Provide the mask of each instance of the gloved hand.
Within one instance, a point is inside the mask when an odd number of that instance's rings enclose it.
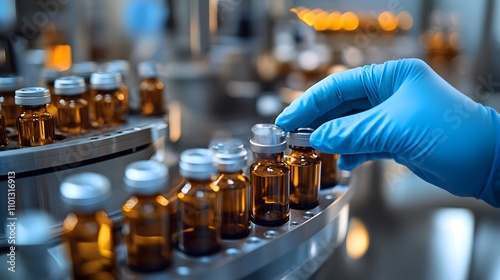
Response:
[[[406,166],[421,178],[456,195],[480,198],[493,205],[500,206],[500,150],[500,121],[498,113],[492,109],[475,102],[451,86],[438,75],[423,61],[416,59],[405,59],[396,61],[389,61],[384,64],[361,67],[330,75],[310,88],[302,95],[290,104],[277,118],[276,124],[281,126],[287,131],[302,127],[312,127],[317,128],[311,136],[310,142],[315,149],[323,152],[341,155],[338,164],[340,168],[350,170],[366,161],[385,158],[392,158],[397,162]],[[362,111],[351,115],[346,115],[353,111]]]

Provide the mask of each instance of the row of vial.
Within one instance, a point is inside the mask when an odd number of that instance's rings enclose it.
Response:
[[[14,76],[0,76],[0,102],[4,102],[0,108],[0,145],[7,145],[6,126],[17,130],[19,147],[37,146],[54,143],[56,127],[61,133],[81,134],[92,128],[99,128],[117,125],[125,122],[129,113],[128,98],[128,88],[124,85],[121,72],[91,72],[93,63],[89,62],[85,64],[80,63],[78,72],[83,76],[73,76],[61,77],[61,71],[54,69],[45,69],[46,84],[47,88],[39,87],[17,88],[21,81],[20,77]],[[155,65],[151,63],[140,63],[139,68],[139,75],[143,78],[139,89],[141,103],[140,112],[142,116],[159,116],[164,114],[164,100],[163,85],[158,79]],[[87,64],[87,68],[82,67]]]
[[[247,237],[251,228],[251,222],[264,226],[279,226],[289,221],[289,208],[308,209],[318,206],[319,196],[321,160],[309,144],[310,130],[306,129],[290,132],[287,138],[291,151],[284,161],[285,133],[281,128],[271,124],[259,124],[252,127],[253,135],[249,145],[255,154],[255,161],[250,168],[250,180],[242,171],[247,163],[247,151],[241,141],[233,139],[213,142],[208,149],[191,149],[180,153],[179,171],[184,180],[175,197],[168,198],[162,194],[166,186],[168,171],[163,164],[153,161],[140,161],[129,164],[125,169],[124,184],[133,194],[122,206],[123,219],[122,232],[126,240],[128,268],[144,272],[163,270],[172,263],[172,247],[176,246],[184,254],[197,257],[213,254],[221,250],[221,239],[237,239]],[[112,279],[115,266],[115,257],[111,221],[102,209],[105,201],[110,195],[110,183],[104,176],[94,173],[79,173],[66,178],[60,187],[62,199],[73,210],[64,220],[64,240],[70,255],[75,279]],[[335,166],[336,162],[323,160],[326,165]]]

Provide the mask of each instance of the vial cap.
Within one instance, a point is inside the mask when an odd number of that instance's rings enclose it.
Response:
[[[146,78],[152,78],[157,76],[157,72],[156,65],[152,62],[141,62],[138,66],[138,72],[141,77]]]
[[[81,76],[85,78],[90,78],[91,74],[95,72],[97,72],[97,63],[96,63],[92,61],[84,61],[80,62],[76,62],[72,64],[71,71],[74,75]]]
[[[43,79],[47,82],[52,82],[56,80],[58,78],[62,76],[62,72],[60,69],[56,68],[43,68],[42,71],[41,75]]]
[[[107,62],[106,62],[104,66],[104,70],[107,72],[117,72],[121,74],[122,75],[126,76],[129,70],[130,66],[128,61],[124,60],[112,60]]]
[[[152,194],[157,193],[161,191],[165,188],[167,182],[168,174],[168,169],[162,164],[156,161],[148,160],[134,162],[128,165],[125,170],[125,176],[124,181],[127,187],[135,193],[140,194]]]
[[[95,73],[92,73],[90,81],[92,89],[105,90],[119,89],[122,85],[122,78],[120,74],[121,73],[113,72],[99,72]]]
[[[223,171],[234,172],[241,170],[245,166],[247,162],[247,151],[242,141],[237,139],[230,139],[226,140],[219,140],[211,142],[210,149],[214,152],[215,156],[214,159],[219,171]]]
[[[96,173],[88,172],[75,174],[68,177],[61,183],[60,189],[62,200],[67,204],[79,210],[86,211],[91,211],[102,206],[105,201],[110,197],[111,193],[110,181],[104,176]]]
[[[15,91],[15,104],[20,105],[34,106],[39,105],[48,104],[51,99],[49,90],[45,88],[41,87],[29,87],[25,88],[22,88]]]
[[[216,173],[217,169],[214,160],[214,154],[211,150],[207,149],[190,149],[185,151],[180,154],[179,171],[180,175],[185,178],[203,180],[210,179],[212,175]]]
[[[256,124],[251,128],[252,133],[252,137],[250,141],[250,147],[253,152],[258,153],[277,153],[282,152],[286,149],[285,132],[283,128],[279,126],[272,124]]]
[[[44,244],[48,242],[52,237],[52,227],[54,226],[54,222],[52,218],[46,214],[42,212],[36,211],[31,210],[23,213],[17,218],[16,227],[16,244],[21,245],[35,245]]]
[[[85,82],[83,78],[82,77],[74,76],[69,76],[65,77],[62,77],[55,80],[54,89],[55,87],[55,94],[58,95],[76,95],[81,94],[86,91],[85,90]]]
[[[311,145],[309,141],[311,135],[314,131],[314,129],[310,128],[300,128],[295,130],[294,130],[287,133],[286,141],[289,146],[307,147],[311,147]]]
[[[21,76],[13,75],[4,75],[0,76],[0,91],[12,91],[12,92],[22,87],[22,83],[23,81]]]

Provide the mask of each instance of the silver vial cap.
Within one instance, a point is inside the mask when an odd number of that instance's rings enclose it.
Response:
[[[22,83],[23,81],[21,76],[13,75],[2,75],[4,76],[0,76],[0,91],[5,92],[9,91],[13,92],[18,89],[22,87]]]
[[[141,62],[138,66],[138,70],[139,76],[141,76],[143,78],[152,78],[157,77],[157,69],[155,63],[151,62]]]
[[[28,87],[26,88],[22,88],[15,91],[15,104],[19,105],[23,105],[32,106],[41,105],[50,103],[51,98],[49,90],[45,88],[41,87]]]
[[[48,242],[52,237],[52,227],[54,226],[54,222],[52,218],[45,213],[39,211],[35,211],[31,210],[23,213],[17,218],[16,229],[16,244],[21,245],[35,245],[44,244]]]
[[[75,210],[82,211],[93,211],[98,210],[111,195],[111,190],[110,181],[104,176],[100,174],[89,172],[85,172],[83,173],[75,174],[68,177],[63,181],[60,187],[61,196],[63,201]]]
[[[103,90],[108,90],[119,89],[122,85],[122,76],[117,72],[96,72],[98,73],[93,73],[90,80],[91,86],[92,89]]]
[[[83,61],[81,62],[76,62],[72,64],[71,70],[72,74],[86,78],[90,78],[90,77],[92,73],[97,72],[97,63],[96,63],[92,61]]]
[[[47,82],[52,82],[56,80],[58,78],[62,76],[62,72],[60,69],[56,68],[43,68],[42,71],[41,75],[43,79]]]
[[[214,154],[211,150],[207,149],[190,149],[185,151],[180,154],[179,168],[179,172],[182,177],[190,179],[202,180],[206,180],[211,178],[211,176],[217,172],[217,168],[214,161]]]
[[[84,93],[86,88],[84,79],[82,77],[74,76],[68,76],[66,77],[62,77],[55,80],[55,84],[54,86],[56,95],[76,95]]]
[[[252,133],[252,137],[250,141],[250,147],[253,152],[258,153],[278,153],[282,152],[286,149],[285,132],[283,128],[279,126],[272,124],[256,124],[251,128]]]
[[[214,151],[215,157],[214,159],[219,171],[236,172],[242,169],[246,165],[247,161],[247,151],[242,141],[237,139],[230,139],[226,140],[219,140],[211,142],[210,147],[211,150]]]
[[[287,133],[286,141],[289,146],[306,147],[311,147],[311,145],[309,141],[311,135],[314,131],[314,129],[310,128],[298,128],[298,129],[291,131]]]
[[[165,189],[168,177],[168,169],[162,164],[156,161],[150,160],[145,160],[141,161],[134,162],[126,166],[125,170],[125,174],[124,181],[126,185],[133,193],[140,194],[146,194],[144,195],[159,193]]]

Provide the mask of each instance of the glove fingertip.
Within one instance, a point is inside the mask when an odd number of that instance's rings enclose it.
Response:
[[[345,160],[343,156],[341,155],[338,160],[337,163],[337,164],[340,169],[350,171],[359,166],[362,162],[353,161]]]

